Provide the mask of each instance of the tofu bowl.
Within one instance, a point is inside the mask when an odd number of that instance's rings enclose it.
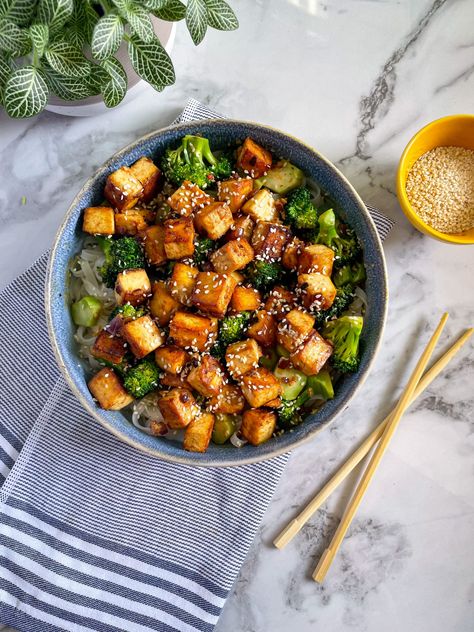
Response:
[[[387,277],[383,250],[374,222],[353,187],[330,161],[304,143],[280,131],[259,124],[230,120],[207,120],[178,125],[152,132],[119,151],[91,176],[73,200],[54,239],[47,272],[45,306],[50,339],[57,363],[75,396],[97,421],[129,445],[164,460],[196,466],[234,466],[261,461],[290,451],[326,427],[344,409],[366,379],[380,345],[387,312]],[[278,169],[287,164],[300,179],[297,186],[311,189],[321,236],[323,232],[322,217],[335,212],[341,230],[357,236],[359,265],[364,271],[363,289],[354,292],[363,314],[356,369],[345,371],[336,362],[327,372],[335,385],[330,396],[316,395],[311,410],[306,402],[297,422],[282,429],[274,421],[294,394],[280,383],[288,368],[299,374],[299,388],[331,363],[332,346],[336,349],[334,322],[341,316],[327,316],[321,337],[308,312],[327,298],[325,288],[305,303],[315,276],[324,277],[339,297],[341,285],[331,283],[330,272],[314,272],[314,250],[329,250],[317,236],[310,247],[288,228],[290,195],[288,183],[280,178],[277,188],[272,178]],[[124,199],[133,194],[130,181],[122,187],[119,176],[135,172],[141,196],[156,194],[157,168],[140,188],[141,174],[149,171],[150,160],[161,167],[166,151],[179,145],[187,135],[208,139],[213,152],[234,157],[236,148],[262,147],[275,163],[257,175],[246,170],[222,183],[223,188],[236,179],[248,189],[248,179],[254,179],[245,204],[238,212],[253,220],[253,232],[248,241],[229,237],[236,220],[223,235],[221,205],[232,207],[233,201],[220,202],[221,182],[217,193],[198,191],[206,199],[191,217],[164,220],[167,231],[171,224],[178,237],[165,242],[168,261],[151,260],[160,255],[142,241],[160,231],[158,214],[151,220],[149,207],[124,211]],[[130,223],[145,222],[146,231],[137,232],[136,240],[145,248],[146,265],[157,264],[161,272],[168,264],[171,276],[184,272],[189,263],[182,248],[195,248],[188,234],[196,229],[195,246],[204,237],[217,240],[213,252],[200,261],[190,303],[178,298],[173,315],[167,314],[171,277],[164,281],[132,266],[116,275],[115,290],[106,294],[116,298],[119,311],[101,331],[109,333],[119,317],[123,330],[117,335],[133,358],[127,372],[121,374],[105,352],[99,358],[110,360],[96,372],[83,355],[78,329],[83,314],[74,311],[74,262],[87,248],[88,236],[98,240],[130,234]],[[293,279],[296,308],[271,311],[268,305],[274,289],[262,294],[260,307],[248,307],[257,294],[244,268],[230,274],[220,273],[241,260],[254,267],[265,242],[275,252],[277,237],[302,243],[294,269],[282,270],[282,279]],[[189,348],[182,341],[183,330],[195,328],[190,344],[200,344],[203,323],[214,321],[219,336],[221,320],[240,310],[254,310],[244,339],[239,338],[242,351],[235,361],[229,359],[229,342],[218,362],[213,357],[217,342],[212,338],[212,350]],[[154,392],[165,421],[153,420],[144,426],[127,382],[133,368],[149,361],[164,370],[183,362],[186,355],[190,372],[172,376],[167,370],[159,374]],[[230,440],[210,439],[218,416],[208,404],[218,400],[226,389],[241,390],[242,418]],[[190,396],[197,395],[199,424],[190,416],[187,397],[178,401],[173,394],[183,391],[183,379]],[[272,316],[279,343],[275,349],[265,346],[266,319]],[[146,315],[126,319],[123,305],[137,305],[146,301]],[[272,223],[257,214],[270,203],[281,210]],[[183,189],[175,185],[164,206],[172,208]],[[296,312],[295,333],[279,326]],[[214,367],[221,362],[223,381],[217,382]],[[149,292],[137,301],[137,291],[149,283]],[[295,344],[301,328],[309,327],[302,343]],[[108,339],[103,341],[109,355],[117,352]],[[227,290],[233,301],[221,304]],[[341,260],[336,277],[344,277]],[[208,434],[204,451],[201,446],[203,434]],[[98,332],[94,347],[100,346]],[[319,353],[317,362],[310,354]],[[352,317],[349,310],[341,315]]]

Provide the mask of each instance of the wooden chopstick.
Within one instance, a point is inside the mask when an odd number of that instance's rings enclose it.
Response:
[[[441,334],[448,317],[448,313],[444,313],[436,329],[418,361],[398,402],[384,430],[379,442],[345,511],[338,527],[328,547],[324,552],[312,576],[315,581],[322,583],[334,559],[370,483],[390,442],[403,414],[408,406],[411,399]]]
[[[316,495],[304,508],[279,534],[273,541],[275,547],[282,549],[294,538],[304,525],[322,505],[332,493],[345,479],[370,451],[380,438],[392,416],[393,410],[371,433]],[[417,386],[409,403],[410,406],[434,380],[454,357],[471,336],[474,330],[470,327],[449,349],[423,376]]]

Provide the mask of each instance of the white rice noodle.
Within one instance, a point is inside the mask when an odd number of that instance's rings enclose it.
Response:
[[[239,448],[243,447],[247,442],[247,440],[243,439],[238,436],[237,431],[229,438],[231,443],[234,447]]]
[[[158,406],[156,393],[151,393],[141,399],[136,401],[133,405],[132,418],[132,422],[134,426],[148,434],[151,434],[149,426],[152,420],[160,422],[164,420],[160,410]]]
[[[354,290],[355,298],[349,307],[348,311],[354,315],[364,315],[368,305],[368,301],[367,296],[364,290],[357,286]]]

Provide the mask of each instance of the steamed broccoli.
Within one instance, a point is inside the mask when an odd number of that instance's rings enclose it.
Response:
[[[129,303],[124,305],[115,307],[111,313],[109,317],[109,321],[114,320],[112,319],[118,315],[120,315],[126,318],[130,318],[134,319],[139,318],[143,316],[147,313],[145,308],[143,306],[135,307]]]
[[[227,157],[216,158],[210,149],[209,140],[198,136],[185,135],[177,149],[167,149],[162,161],[162,166],[165,177],[175,184],[180,185],[186,180],[193,182],[203,189],[213,183],[216,179],[230,177],[233,168]]]
[[[123,383],[125,388],[133,397],[138,399],[143,397],[152,390],[157,387],[159,379],[159,369],[155,363],[150,360],[145,359],[135,366],[129,369],[125,375]]]
[[[132,237],[124,237],[114,240],[102,238],[99,241],[105,256],[105,262],[98,271],[107,287],[114,287],[116,280],[118,274],[124,270],[135,268],[144,268],[145,261],[142,249],[138,241]]]
[[[333,281],[336,287],[338,288],[350,285],[355,286],[363,283],[366,279],[365,265],[361,262],[355,262],[355,263],[346,265],[336,270],[333,276]]]
[[[350,305],[354,298],[353,289],[351,285],[346,285],[338,288],[336,296],[332,305],[330,308],[315,313],[316,325],[321,326],[327,321],[339,317]]]
[[[342,237],[338,230],[342,233],[342,225],[337,219],[333,210],[329,209],[321,214],[318,221],[319,225],[319,231],[314,239],[314,243],[322,244],[331,248],[335,253],[335,257],[334,266],[339,267],[345,265],[353,261],[359,254],[361,249],[358,241],[356,237],[349,228],[345,228],[345,235]]]
[[[200,238],[195,241],[195,248],[193,256],[194,264],[198,266],[201,265],[207,261],[210,251],[214,249],[215,243],[212,239],[208,238]]]
[[[255,259],[244,271],[244,273],[250,282],[255,288],[264,292],[268,290],[278,282],[283,272],[281,265],[277,262],[271,262]]]
[[[276,409],[277,417],[277,424],[279,428],[287,430],[298,425],[304,420],[300,409],[312,395],[311,389],[305,389],[296,399],[290,400],[282,400],[280,407]]]
[[[304,187],[299,187],[291,192],[288,197],[285,207],[285,216],[287,221],[292,227],[300,230],[313,229],[317,226],[318,218],[317,211],[311,201],[311,194],[310,190]]]
[[[225,317],[219,321],[219,326],[217,340],[211,350],[211,354],[214,356],[222,359],[224,357],[226,349],[228,345],[243,339],[246,330],[250,322],[251,312],[244,311],[231,316]]]
[[[332,358],[334,367],[342,373],[353,372],[357,371],[360,362],[359,351],[359,342],[363,324],[363,318],[359,316],[344,315],[337,319],[327,322],[323,330],[323,336],[334,344],[334,349]]]

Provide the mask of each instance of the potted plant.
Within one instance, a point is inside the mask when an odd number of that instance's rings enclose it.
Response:
[[[230,6],[223,0],[187,0],[186,4],[177,0],[15,0],[0,0],[0,103],[11,118],[24,118],[34,116],[47,107],[54,109],[59,104],[72,106],[93,102],[103,103],[102,107],[114,107],[123,101],[129,89],[142,79],[159,92],[175,82],[173,64],[163,43],[169,45],[173,35],[172,24],[184,19],[194,44],[198,45],[203,39],[209,26],[221,30],[232,30],[238,28],[238,21]]]

